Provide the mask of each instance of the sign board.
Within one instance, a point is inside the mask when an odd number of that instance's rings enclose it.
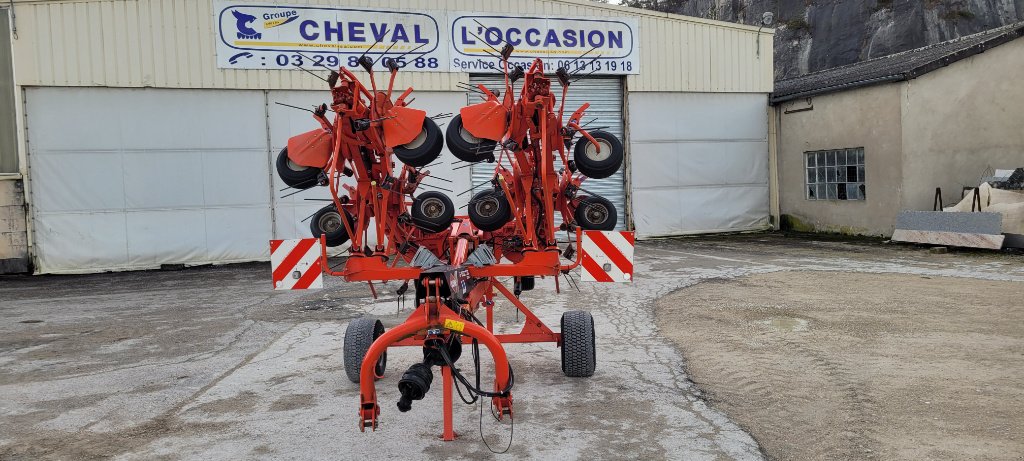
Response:
[[[315,238],[306,239],[270,240],[272,278],[274,290],[322,289],[323,285],[322,248],[320,240]]]
[[[333,68],[344,66],[355,69],[359,67],[357,60],[364,53],[378,61],[376,67],[385,69],[379,57],[386,52],[388,56],[399,59],[409,70],[424,71],[447,71],[447,40],[442,40],[443,12],[440,20],[428,13],[396,10],[250,4],[237,2],[217,1],[214,5],[218,67],[237,69],[270,69],[299,70],[298,66],[310,69],[322,66]]]
[[[633,17],[613,18],[583,17],[579,18],[529,17],[480,13],[293,5],[276,5],[217,0],[213,4],[218,68],[291,70],[340,67],[358,68],[358,58],[364,53],[377,61],[376,68],[384,70],[382,56],[394,57],[407,71],[436,72],[501,73],[497,52],[507,43],[516,47],[510,62],[527,70],[535,58],[542,57],[547,74],[562,66],[579,75],[639,74],[638,19]]]
[[[634,232],[629,231],[601,231],[585,230],[583,235],[581,245],[581,282],[632,282],[634,267],[633,263],[635,240]]]
[[[546,73],[553,73],[559,66],[580,74],[639,74],[639,53],[636,33],[639,24],[636,18],[552,18],[453,12],[449,16],[451,70],[457,72],[482,73],[501,73],[499,60],[494,57],[506,43],[514,46],[515,50],[510,60],[510,65],[520,65],[527,71],[535,58],[543,58]]]

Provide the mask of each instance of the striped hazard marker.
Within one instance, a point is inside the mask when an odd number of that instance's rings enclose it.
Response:
[[[317,288],[323,288],[323,274],[321,258],[321,245],[319,239],[308,239],[270,240],[272,276],[275,290],[291,290]]]
[[[596,282],[631,282],[633,275],[634,233],[626,231],[589,231],[584,231],[581,244],[581,280]]]

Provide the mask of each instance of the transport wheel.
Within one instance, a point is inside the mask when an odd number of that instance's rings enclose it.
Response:
[[[593,318],[590,313],[583,311],[566,311],[561,318],[562,349],[561,362],[562,370],[565,375],[571,377],[589,377],[593,375],[596,367],[596,348]]]
[[[385,329],[379,320],[372,318],[359,318],[350,322],[345,332],[343,350],[343,356],[345,372],[349,380],[354,383],[359,383],[362,363],[366,353],[374,341],[384,333]],[[379,358],[375,368],[375,374],[378,378],[383,377],[386,368],[387,356],[386,350]]]
[[[276,168],[279,176],[286,185],[298,189],[307,189],[318,185],[318,181],[321,170],[320,168],[311,167],[299,165],[289,159],[286,147],[280,151],[276,161]]]
[[[439,157],[444,145],[442,132],[433,119],[425,117],[422,130],[418,136],[410,142],[406,144],[394,147],[393,150],[397,158],[407,165],[418,168],[428,165]]]
[[[315,213],[311,219],[310,228],[313,237],[318,238],[322,235],[326,235],[326,246],[333,247],[341,245],[349,240],[349,236],[342,221],[342,215],[337,210],[333,203],[322,208]],[[345,213],[351,227],[353,225],[353,221],[352,217]]]
[[[460,160],[473,163],[488,160],[494,160],[493,152],[498,142],[492,140],[477,138],[467,131],[463,125],[461,115],[456,115],[449,123],[445,135],[447,145],[452,154]]]
[[[486,190],[475,194],[468,204],[468,214],[470,219],[474,226],[483,231],[494,231],[500,228],[510,221],[512,215],[510,206],[503,192],[499,190]]]
[[[596,230],[607,231],[614,230],[617,223],[617,213],[613,204],[605,198],[598,196],[583,196],[579,205],[575,211],[574,217],[578,225],[585,230]]]
[[[574,161],[579,171],[588,177],[595,179],[601,179],[609,177],[619,170],[623,162],[624,152],[621,141],[612,134],[604,131],[595,131],[589,133],[599,143],[596,145],[584,137],[579,140],[574,149]],[[600,146],[600,152],[597,151],[597,146]]]
[[[520,279],[522,291],[529,291],[534,289],[535,285],[535,276],[524,276]]]
[[[454,217],[455,208],[453,203],[449,197],[441,192],[433,191],[429,191],[421,194],[415,198],[412,207],[412,219],[415,224],[420,227],[431,232],[439,232],[448,228],[451,224]]]

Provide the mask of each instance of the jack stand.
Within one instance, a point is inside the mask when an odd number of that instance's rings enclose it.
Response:
[[[453,378],[451,369],[447,366],[441,366],[443,385],[443,422],[444,426],[442,437],[442,441],[453,441],[457,436],[453,428]]]

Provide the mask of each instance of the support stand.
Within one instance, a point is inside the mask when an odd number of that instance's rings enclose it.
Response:
[[[443,428],[442,441],[452,441],[456,439],[457,435],[454,431],[453,426],[453,378],[451,369],[447,366],[441,366],[443,385]]]

